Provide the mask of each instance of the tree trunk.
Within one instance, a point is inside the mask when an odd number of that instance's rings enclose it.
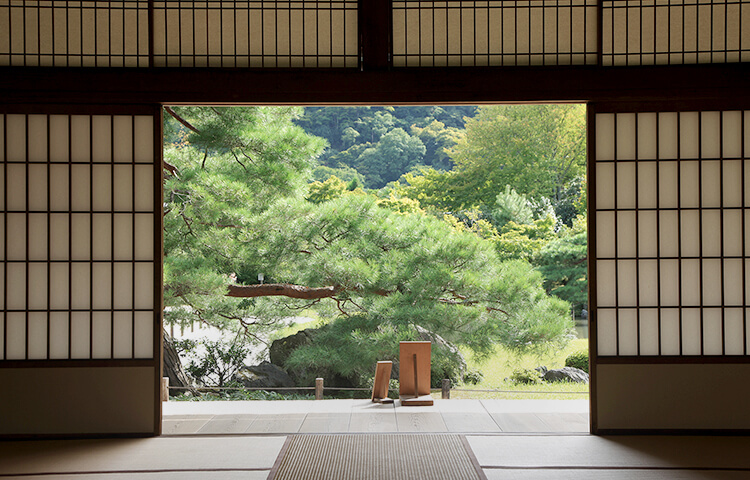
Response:
[[[163,351],[163,376],[169,378],[169,383],[170,387],[183,387],[172,392],[176,395],[187,392],[197,393],[190,378],[183,368],[172,338],[164,330]]]

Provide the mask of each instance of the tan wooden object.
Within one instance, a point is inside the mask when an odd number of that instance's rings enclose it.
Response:
[[[414,342],[400,342],[399,389],[401,404],[405,406],[428,406],[434,403],[430,393],[431,369],[431,342],[418,341]]]
[[[388,390],[392,367],[392,361],[378,361],[376,365],[376,370],[373,384],[372,401],[380,403],[391,403],[392,399],[388,399]]]

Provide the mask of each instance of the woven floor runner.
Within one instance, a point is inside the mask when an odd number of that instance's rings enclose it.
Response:
[[[313,480],[317,479],[398,480],[424,479],[439,480],[484,480],[485,477],[464,437],[460,435],[404,434],[341,434],[337,435],[294,435],[289,437],[269,477],[270,480]]]

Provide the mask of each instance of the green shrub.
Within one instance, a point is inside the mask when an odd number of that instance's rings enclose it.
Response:
[[[478,370],[472,369],[466,371],[463,376],[463,382],[466,384],[477,385],[482,381],[484,377],[483,373]]]
[[[536,370],[532,369],[523,368],[515,369],[511,375],[510,380],[516,383],[521,384],[534,384],[541,383],[542,379],[540,372]]]
[[[588,351],[584,350],[572,353],[568,356],[565,361],[565,366],[570,367],[577,368],[589,373],[589,358]]]

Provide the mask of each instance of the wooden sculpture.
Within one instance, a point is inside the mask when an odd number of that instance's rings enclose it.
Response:
[[[414,341],[412,342],[400,342],[399,389],[401,404],[405,406],[430,406],[434,403],[430,393],[431,369],[431,341]]]

